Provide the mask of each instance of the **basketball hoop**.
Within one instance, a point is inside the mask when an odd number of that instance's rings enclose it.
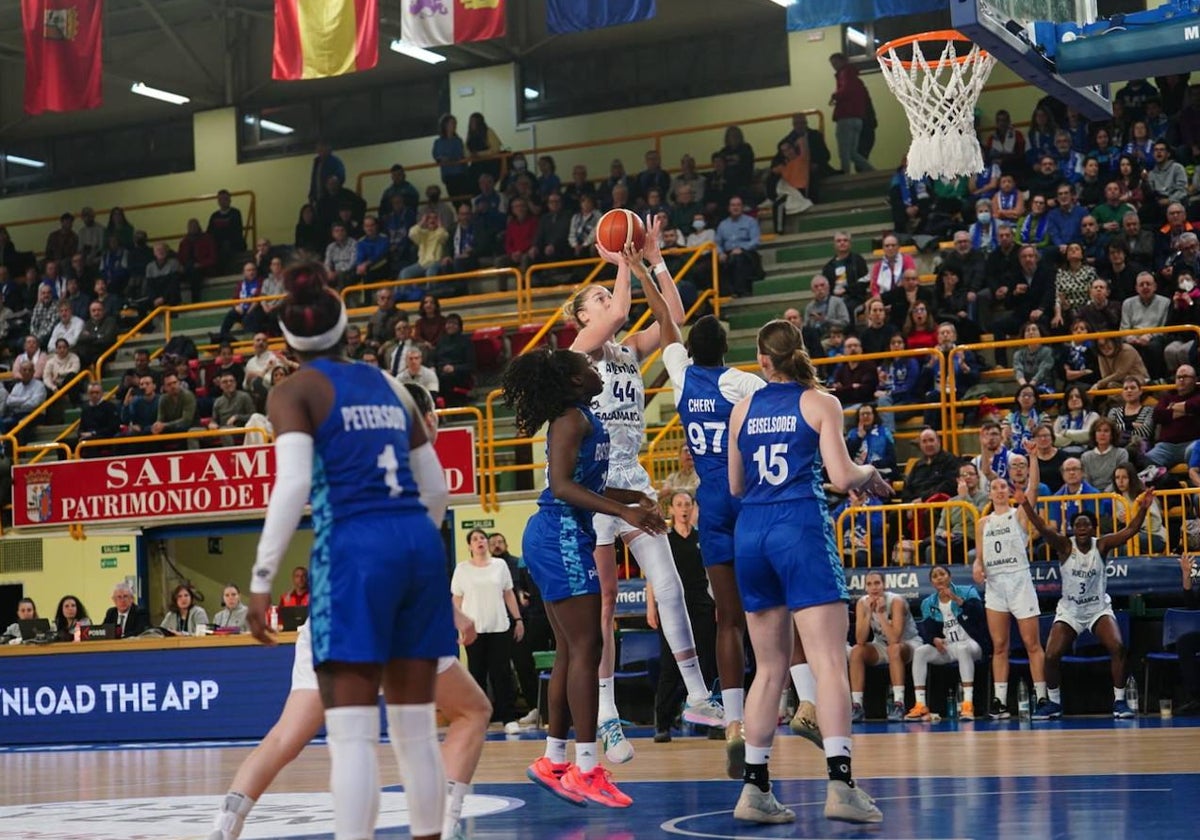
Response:
[[[940,30],[895,39],[878,48],[877,57],[888,86],[904,108],[909,120],[912,142],[906,159],[909,178],[918,179],[927,175],[949,181],[963,175],[974,175],[983,169],[982,154],[974,128],[974,108],[997,60],[955,30]],[[921,48],[922,44],[945,41],[941,56],[935,60],[926,59]],[[897,50],[911,46],[911,58],[906,60],[897,55]],[[970,51],[960,55],[956,45],[970,44]]]

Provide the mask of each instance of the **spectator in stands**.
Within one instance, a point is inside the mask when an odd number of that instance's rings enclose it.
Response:
[[[158,401],[158,409],[154,422],[150,426],[150,431],[157,435],[185,432],[191,428],[196,419],[196,395],[190,390],[184,388],[177,373],[173,372],[163,373],[163,395]],[[166,448],[183,448],[177,444]]]
[[[53,625],[60,641],[68,641],[72,640],[77,629],[84,626],[90,626],[91,622],[88,616],[87,611],[78,598],[72,595],[65,595],[60,600],[56,609]]]
[[[62,301],[57,306],[58,320],[50,332],[46,347],[53,347],[59,338],[65,339],[69,347],[74,348],[84,328],[84,321],[72,313],[70,302]]]
[[[1148,373],[1139,355],[1132,346],[1116,339],[1104,338],[1097,340],[1097,355],[1100,377],[1092,387],[1101,389],[1115,387],[1129,376],[1135,376],[1141,381],[1148,381]]]
[[[339,221],[334,223],[331,227],[332,240],[325,249],[325,265],[330,272],[335,275],[335,284],[340,287],[348,283],[355,272],[358,253],[357,242],[349,236],[348,230],[345,224]]]
[[[923,303],[928,311],[933,309],[933,289],[921,286],[919,273],[915,266],[905,269],[900,278],[900,283],[881,297],[888,311],[889,320],[902,330],[907,321],[910,310]]]
[[[918,448],[920,453],[906,473],[901,494],[902,501],[907,502],[919,501],[936,494],[952,495],[955,491],[958,471],[960,462],[956,456],[943,450],[939,436],[934,429],[926,427],[918,434]]]
[[[884,589],[883,573],[872,571],[867,574],[864,583],[866,593],[855,605],[855,631],[856,643],[850,654],[850,673],[852,708],[852,721],[862,721],[864,717],[864,691],[867,665],[884,664],[888,665],[891,687],[891,698],[887,704],[887,719],[892,722],[899,722],[904,718],[905,665],[912,661],[912,656],[921,641],[906,599],[898,594]]]
[[[989,265],[991,252],[1000,248],[1002,244],[1007,244],[1006,255],[1011,254],[1015,262],[1015,246],[1011,228],[1000,223],[996,227],[996,247],[986,253],[973,245],[971,233],[962,230],[954,232],[952,249],[940,253],[939,269],[948,268],[956,272],[970,296],[969,301],[974,304],[976,293],[987,287],[987,266]],[[1007,239],[1003,236],[1007,232]]]
[[[76,280],[76,289],[91,288],[93,282],[98,276],[98,271],[92,266],[88,264],[82,254],[77,253],[71,257],[70,264],[66,271],[66,279]]]
[[[1082,152],[1074,150],[1071,146],[1071,138],[1068,132],[1060,130],[1055,132],[1054,148],[1050,154],[1054,159],[1060,177],[1073,187],[1082,179],[1084,158]],[[1057,200],[1061,203],[1061,195],[1056,195]]]
[[[1081,460],[1077,458],[1069,458],[1064,461],[1061,470],[1064,484],[1046,500],[1050,523],[1062,535],[1070,537],[1073,533],[1073,523],[1080,512],[1086,512],[1099,517],[1102,522],[1111,522],[1112,508],[1111,502],[1106,499],[1090,499],[1066,501],[1049,501],[1058,497],[1070,496],[1095,495],[1101,493],[1099,489],[1085,480]],[[1107,476],[1111,481],[1111,470]]]
[[[328,181],[330,177],[337,177],[340,183],[344,183],[346,179],[346,170],[344,164],[339,157],[332,153],[331,145],[326,140],[318,140],[316,147],[316,155],[313,160],[311,169],[308,201],[315,204],[318,199],[324,186]]]
[[[968,551],[973,550],[975,541],[975,518],[970,517],[961,507],[949,506],[942,508],[931,540],[923,545],[924,562],[931,564],[948,564],[967,561]],[[964,463],[959,466],[956,493],[949,501],[963,502],[973,507],[980,514],[989,502],[987,491],[981,488],[979,474],[974,464]]]
[[[514,181],[514,188],[511,193],[510,202],[519,198],[525,200],[531,215],[539,216],[543,209],[543,197],[538,194],[535,189],[535,183],[529,175],[522,174]],[[623,204],[619,206],[627,206]]]
[[[1057,165],[1055,157],[1049,153],[1039,157],[1031,175],[1025,183],[1028,192],[1027,203],[1029,213],[1034,213],[1033,199],[1038,198],[1042,199],[1042,212],[1055,204],[1058,188],[1064,181]]]
[[[873,298],[866,303],[866,325],[858,330],[857,334],[862,344],[864,353],[878,353],[885,352],[889,349],[892,338],[900,332],[898,326],[888,320],[886,307],[883,301],[877,298]],[[846,301],[847,309],[850,301]]]
[[[750,296],[753,292],[753,283],[762,277],[761,259],[757,252],[760,238],[760,230],[757,218],[745,213],[742,199],[736,195],[728,201],[729,216],[723,220],[717,228],[716,241],[721,269],[721,280],[723,288],[728,288],[735,297]]]
[[[406,313],[401,312],[393,325],[393,339],[384,344],[378,352],[381,366],[396,376],[405,368],[408,351],[415,349],[422,353],[423,359],[427,352],[420,343],[412,338],[412,329]]]
[[[1033,245],[1041,252],[1047,252],[1053,249],[1050,237],[1049,215],[1046,211],[1047,207],[1046,199],[1040,195],[1031,194],[1028,204],[1028,213],[1017,226],[1017,238],[1022,245]]]
[[[1104,186],[1104,201],[1094,207],[1092,214],[1101,230],[1109,236],[1116,236],[1121,232],[1123,219],[1127,213],[1136,212],[1132,206],[1122,200],[1122,193],[1121,184],[1115,180],[1110,180]]]
[[[1114,468],[1110,489],[1119,497],[1114,506],[1115,520],[1114,525],[1131,522],[1135,517],[1137,499],[1146,491],[1133,466],[1129,464],[1122,464]],[[1161,508],[1157,499],[1152,498],[1143,526],[1138,533],[1137,545],[1124,545],[1117,548],[1116,553],[1120,555],[1137,554],[1163,554],[1167,548],[1168,536]]]
[[[912,255],[900,253],[899,238],[894,234],[884,234],[882,241],[883,257],[870,268],[870,293],[872,297],[885,295],[900,286],[900,281],[905,271],[917,269]]]
[[[412,382],[421,385],[435,397],[439,394],[440,387],[437,373],[431,368],[423,365],[423,354],[420,348],[413,346],[404,352],[404,365],[397,375],[397,379],[402,383]]]
[[[645,153],[644,158],[645,168],[635,177],[633,187],[636,198],[645,199],[652,189],[657,189],[661,197],[665,197],[669,195],[672,185],[671,177],[661,168],[661,157],[659,151],[651,149]],[[751,167],[753,159],[751,155]]]
[[[1047,230],[1051,244],[1061,254],[1066,256],[1068,244],[1079,243],[1082,235],[1081,226],[1083,218],[1087,215],[1087,210],[1076,203],[1075,189],[1069,184],[1060,183],[1056,189],[1056,206],[1047,212]]]
[[[919,300],[909,308],[902,330],[902,334],[909,349],[921,349],[934,347],[938,342],[938,333],[936,323],[930,313],[930,305]]]
[[[1157,442],[1147,454],[1148,462],[1167,469],[1188,462],[1188,455],[1200,438],[1200,392],[1197,388],[1195,368],[1189,364],[1178,367],[1175,372],[1175,388],[1160,394],[1159,399],[1153,411],[1153,416],[1157,429]]]
[[[379,221],[382,233],[387,237],[389,245],[389,259],[391,271],[396,274],[413,261],[414,248],[408,237],[410,228],[417,223],[417,215],[415,207],[407,207],[400,196],[394,195],[390,209]]]
[[[363,219],[363,237],[357,241],[354,268],[357,283],[371,283],[386,279],[390,274],[389,256],[390,242],[388,238],[380,233],[378,220],[375,216],[369,215]]]
[[[830,326],[835,325],[845,328],[850,324],[850,315],[843,300],[832,296],[830,284],[823,274],[813,276],[811,283],[812,300],[806,305],[801,329],[810,354],[814,358],[818,358],[825,354],[818,350]]]
[[[1109,241],[1106,248],[1107,258],[1105,262],[1097,266],[1098,274],[1109,281],[1111,290],[1111,297],[1120,303],[1136,295],[1136,277],[1143,270],[1140,265],[1130,262],[1128,248],[1123,239],[1116,238]]]
[[[15,426],[40,407],[47,399],[47,390],[42,380],[35,378],[34,364],[28,361],[23,361],[18,364],[16,371],[18,378],[4,402],[0,416],[0,428],[6,433],[10,432]]]
[[[563,207],[562,196],[555,192],[547,195],[545,212],[539,217],[534,243],[534,260],[540,262],[567,260],[571,255],[569,240],[571,216]]]
[[[231,371],[218,375],[217,382],[220,389],[220,394],[213,403],[213,414],[208,425],[209,430],[225,428],[242,428],[253,413],[257,413],[253,399],[246,391],[240,390],[237,377]],[[221,437],[221,445],[227,446],[242,443],[240,438]]]
[[[523,273],[527,271],[534,258],[536,237],[538,228],[538,219],[531,213],[528,201],[523,198],[516,198],[511,202],[509,216],[504,233],[504,255],[497,265],[514,267]]]
[[[106,242],[115,236],[122,249],[132,248],[135,231],[133,225],[127,220],[123,208],[114,206],[109,212],[105,234]]]
[[[240,210],[231,206],[231,196],[228,190],[222,189],[217,192],[218,209],[211,214],[208,222],[207,231],[217,244],[219,261],[224,266],[228,266],[246,250],[246,245],[243,221]]]
[[[869,496],[864,492],[851,488],[846,498],[830,511],[829,515],[834,524],[841,524],[841,550],[844,564],[855,567],[884,565],[886,556],[884,546],[885,528],[882,502],[878,498]],[[860,509],[842,518],[843,514],[852,508]]]
[[[480,176],[486,173],[494,178],[499,176],[501,165],[499,156],[501,152],[501,142],[494,130],[488,126],[484,116],[476,111],[469,116],[465,145],[466,158],[471,161],[468,169],[472,182],[478,182]]]
[[[1154,218],[1164,218],[1170,205],[1175,204],[1185,205],[1188,198],[1188,184],[1187,173],[1183,165],[1173,159],[1171,148],[1165,140],[1159,140],[1154,143],[1153,152],[1154,166],[1146,171],[1145,185],[1147,206],[1158,208]]]
[[[721,219],[726,215],[729,201],[734,196],[734,189],[728,176],[726,160],[719,150],[711,155],[711,171],[706,174],[703,190],[705,214],[714,219]]]
[[[980,332],[974,317],[976,294],[965,285],[957,268],[952,264],[943,263],[939,269],[933,290],[933,301],[929,307],[936,321],[954,323],[958,332],[963,338],[965,343],[974,343],[979,340]],[[935,339],[929,346],[937,343]]]
[[[75,345],[75,349],[83,365],[89,367],[95,364],[99,357],[115,343],[118,335],[118,326],[116,318],[106,313],[102,301],[94,300],[89,307],[89,319],[85,322]]]
[[[462,318],[458,315],[453,313],[445,317],[444,333],[435,345],[434,360],[439,382],[438,391],[449,407],[465,405],[470,401],[470,390],[473,385],[474,357],[474,348],[470,338],[463,333]]]
[[[42,379],[48,392],[55,392],[81,371],[81,364],[79,356],[72,352],[67,339],[59,337],[55,344],[55,352],[47,361],[44,368]]]
[[[568,244],[571,250],[572,258],[577,259],[587,258],[592,255],[595,243],[595,230],[601,216],[600,212],[596,209],[594,196],[589,193],[584,193],[578,198],[579,208],[571,220],[568,235]]]
[[[446,331],[446,317],[441,314],[441,307],[438,298],[432,294],[427,294],[422,297],[418,310],[419,315],[414,327],[415,338],[426,346],[428,356]]]
[[[1100,416],[1089,407],[1084,389],[1077,384],[1068,386],[1064,393],[1064,408],[1054,420],[1054,445],[1067,455],[1077,456],[1083,452],[1090,439],[1092,426]]]
[[[723,147],[716,152],[724,158],[727,188],[732,195],[747,196],[753,181],[755,156],[753,149],[745,140],[741,128],[735,125],[730,125],[725,130]]]
[[[889,185],[889,203],[892,213],[893,228],[900,233],[914,234],[924,230],[929,218],[933,203],[931,195],[931,183],[928,178],[914,179],[909,177],[905,159],[893,175]]]
[[[895,444],[891,430],[880,422],[880,416],[873,403],[867,402],[857,407],[855,424],[850,428],[846,436],[847,447],[852,459],[861,464],[870,464],[886,477],[890,477],[896,468]]]
[[[478,178],[472,180],[466,160],[466,149],[462,140],[457,133],[457,120],[453,115],[445,114],[439,118],[439,131],[432,148],[432,157],[439,165],[441,179],[451,197],[459,197],[469,195],[472,185]]]
[[[1010,113],[1003,108],[996,112],[994,130],[983,144],[985,165],[999,165],[1005,174],[1015,173],[1025,167],[1025,139],[1023,134],[1013,127]]]
[[[316,217],[315,207],[311,204],[304,204],[300,209],[298,219],[294,229],[294,247],[297,252],[315,254],[322,254],[329,236],[328,228],[322,228]]]
[[[1092,425],[1089,437],[1089,446],[1080,457],[1085,481],[1105,492],[1111,492],[1113,484],[1113,470],[1120,466],[1129,462],[1129,455],[1126,449],[1117,446],[1118,430],[1112,421],[1105,417],[1096,420]]]
[[[152,427],[157,420],[160,397],[157,391],[156,379],[148,373],[141,376],[138,381],[138,388],[127,391],[123,399],[121,415],[121,422],[129,435],[138,436],[150,433]]]
[[[596,204],[596,190],[595,186],[588,177],[587,168],[581,164],[575,164],[572,169],[572,180],[562,188],[562,193],[565,204],[571,211],[578,211],[580,204],[580,200],[583,195],[589,195],[593,197],[593,204]]]
[[[1002,441],[1002,431],[999,423],[991,419],[981,421],[979,434],[980,444],[980,453],[972,461],[989,484],[997,478],[1009,479],[1010,461],[1013,453]]]
[[[1126,246],[1130,260],[1143,266],[1150,266],[1155,265],[1156,253],[1156,238],[1154,233],[1142,227],[1140,218],[1136,212],[1129,212],[1122,219],[1122,230],[1118,240],[1123,242]]]
[[[216,613],[212,621],[214,628],[233,628],[241,632],[248,632],[247,613],[249,609],[240,601],[240,590],[236,584],[230,582],[224,587],[222,596],[223,608]]]
[[[1107,253],[1108,235],[1100,233],[1098,223],[1093,215],[1088,214],[1081,221],[1081,228],[1080,243],[1083,247],[1085,262],[1099,270],[1107,263]]]
[[[189,283],[192,303],[200,302],[204,280],[215,275],[218,270],[218,255],[216,242],[211,235],[201,230],[198,219],[188,219],[187,232],[180,242],[177,250],[178,258]]]
[[[442,270],[442,260],[445,255],[449,236],[447,229],[442,226],[440,217],[436,212],[425,211],[419,224],[413,226],[409,231],[409,239],[417,248],[417,261],[400,272],[400,279],[411,279],[437,276]],[[420,299],[423,289],[418,285],[398,286],[397,295],[400,300],[409,301]]]
[[[1028,340],[1029,344],[1018,349],[1014,354],[1014,378],[1019,386],[1032,385],[1038,392],[1048,393],[1054,390],[1054,353],[1049,345],[1041,343],[1042,331],[1036,321],[1026,325],[1022,337]]]
[[[997,340],[1022,332],[1025,324],[1031,321],[1043,322],[1054,297],[1055,283],[1048,266],[1040,263],[1038,249],[1031,245],[1023,245],[1018,254],[1019,269],[1016,275],[1001,278],[992,289],[993,307],[997,314],[991,326]],[[996,350],[997,361],[1002,364],[1007,355],[1001,348]]]
[[[193,635],[199,626],[208,624],[208,616],[205,610],[195,603],[194,593],[188,584],[178,584],[172,591],[165,615],[161,622],[160,627],[181,635]]]
[[[308,607],[310,603],[309,577],[308,571],[304,566],[296,566],[291,573],[292,588],[281,596],[279,602],[278,607]]]
[[[94,266],[98,264],[100,254],[105,245],[106,239],[104,227],[95,222],[95,210],[90,206],[84,206],[80,213],[82,224],[77,234],[78,252],[88,265]],[[48,256],[51,250],[47,248]]]
[[[1032,440],[1034,432],[1043,420],[1043,414],[1039,405],[1039,393],[1035,386],[1025,383],[1018,388],[1014,401],[1013,408],[1006,417],[1004,422],[1010,428],[1008,445],[1015,450],[1028,450],[1032,448]]]
[[[344,187],[342,181],[335,176],[331,176],[326,183],[324,191],[316,203],[315,208],[317,221],[325,226],[327,230],[337,221],[344,219],[349,231],[360,225],[365,213],[365,202],[355,193]],[[348,210],[346,217],[342,216],[342,210]]]
[[[243,267],[243,274],[235,298],[239,302],[229,309],[222,322],[219,333],[212,338],[213,342],[232,341],[234,324],[239,324],[247,331],[256,332],[261,329],[260,319],[261,311],[256,310],[254,304],[245,302],[261,295],[262,281],[257,272],[256,264],[252,261],[247,261]]]
[[[122,294],[130,279],[129,262],[129,250],[121,244],[116,235],[110,235],[108,241],[108,248],[102,253],[99,270],[100,275],[114,292]]]
[[[1200,274],[1200,240],[1197,235],[1196,229],[1186,229],[1173,239],[1174,253],[1164,256],[1161,262],[1160,273],[1164,279],[1164,288],[1173,288],[1177,290],[1183,288],[1182,276],[1185,271],[1194,279]],[[1182,219],[1182,209],[1177,205],[1172,205],[1169,211],[1168,224],[1171,220],[1171,217],[1177,215]],[[1190,221],[1182,224],[1190,226]]]
[[[881,407],[898,406],[918,402],[918,382],[920,374],[920,366],[916,358],[895,356],[889,361],[878,365],[879,388],[875,393],[876,403]],[[904,337],[898,334],[892,336],[889,349],[894,353],[903,352],[906,348]],[[881,412],[883,425],[894,434],[896,425],[896,412]]]
[[[276,368],[286,363],[282,357],[269,348],[269,339],[266,333],[260,332],[253,337],[253,354],[246,360],[244,370],[244,386],[247,391],[254,392],[260,388],[264,393],[269,386],[269,374]]]
[[[878,386],[878,378],[876,364],[872,361],[860,361],[856,358],[862,355],[862,344],[856,336],[850,336],[845,339],[843,346],[843,361],[835,367],[831,390],[846,409],[855,408],[860,404],[871,401]]]
[[[120,430],[120,410],[113,400],[105,399],[102,385],[94,380],[88,385],[86,400],[81,406],[79,426],[75,442],[86,440],[103,440],[116,437]],[[88,448],[82,451],[96,455],[101,451]]]
[[[137,636],[150,627],[149,617],[144,609],[136,605],[133,590],[129,584],[123,581],[114,585],[111,598],[114,605],[107,610],[102,623],[117,626],[118,632],[123,639]]]
[[[392,199],[396,196],[401,197],[405,207],[414,208],[420,203],[420,196],[415,187],[407,181],[405,168],[401,164],[397,163],[392,165],[390,172],[391,182],[382,194],[376,211],[381,215],[388,213],[393,205]]]
[[[392,337],[394,324],[399,311],[395,308],[392,289],[382,288],[375,291],[374,296],[376,308],[368,318],[365,335],[365,342],[368,347],[377,350]]]
[[[441,188],[435,184],[431,184],[425,189],[426,201],[415,209],[417,218],[420,219],[424,213],[431,211],[437,213],[442,226],[447,229],[454,224],[456,217],[454,206],[447,200],[443,200],[441,196]]]
[[[834,108],[832,118],[836,126],[838,153],[842,172],[849,175],[851,162],[861,172],[873,171],[873,167],[866,158],[859,153],[859,144],[869,104],[870,97],[858,74],[857,70],[843,53],[834,53],[829,60],[835,72],[836,87],[828,103]]]
[[[79,239],[73,228],[74,216],[68,212],[64,212],[60,217],[60,227],[48,235],[45,247],[45,259],[50,260],[69,262],[71,256],[79,251]]]
[[[177,305],[182,302],[181,285],[183,270],[175,256],[171,255],[166,244],[159,242],[153,246],[154,259],[145,269],[145,283],[143,289],[147,310],[164,305]]]
[[[608,178],[601,182],[597,192],[599,204],[602,208],[610,208],[613,204],[613,190],[619,186],[624,187],[628,192],[629,184],[629,179],[625,171],[623,163],[620,159],[613,159],[610,165],[610,174]]]

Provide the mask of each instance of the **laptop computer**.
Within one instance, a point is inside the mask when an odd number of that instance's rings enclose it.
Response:
[[[307,620],[309,612],[309,608],[305,606],[278,607],[280,626],[281,631],[295,631]]]
[[[17,622],[20,630],[22,640],[30,640],[43,636],[52,634],[52,627],[49,619],[43,618],[21,620]]]
[[[121,638],[118,624],[113,623],[111,624],[85,625],[80,626],[80,641],[113,640]]]

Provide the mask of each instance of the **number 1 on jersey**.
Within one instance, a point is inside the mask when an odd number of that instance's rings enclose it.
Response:
[[[398,480],[397,476],[399,465],[393,444],[387,444],[377,459],[377,467],[384,471],[384,481],[389,490],[389,496],[393,498],[399,496],[403,493],[403,489]]]

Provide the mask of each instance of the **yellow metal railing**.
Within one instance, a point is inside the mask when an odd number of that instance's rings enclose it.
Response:
[[[977,522],[981,515],[973,505],[959,498],[936,502],[920,502],[880,505],[848,506],[840,512],[835,524],[837,545],[845,567],[858,568],[859,551],[866,554],[867,566],[908,565],[924,565],[924,555],[937,537],[937,525],[943,512],[960,510],[964,526],[962,530],[948,533],[947,537],[961,537],[961,544],[954,552],[948,538],[946,548],[938,551],[941,564],[969,563],[968,552],[972,547]],[[896,547],[902,540],[912,544],[903,547],[913,550],[911,563],[891,563]],[[864,521],[863,536],[857,536],[855,521],[861,515]],[[883,553],[881,557],[873,556],[876,550]],[[847,536],[854,537],[847,546]]]

